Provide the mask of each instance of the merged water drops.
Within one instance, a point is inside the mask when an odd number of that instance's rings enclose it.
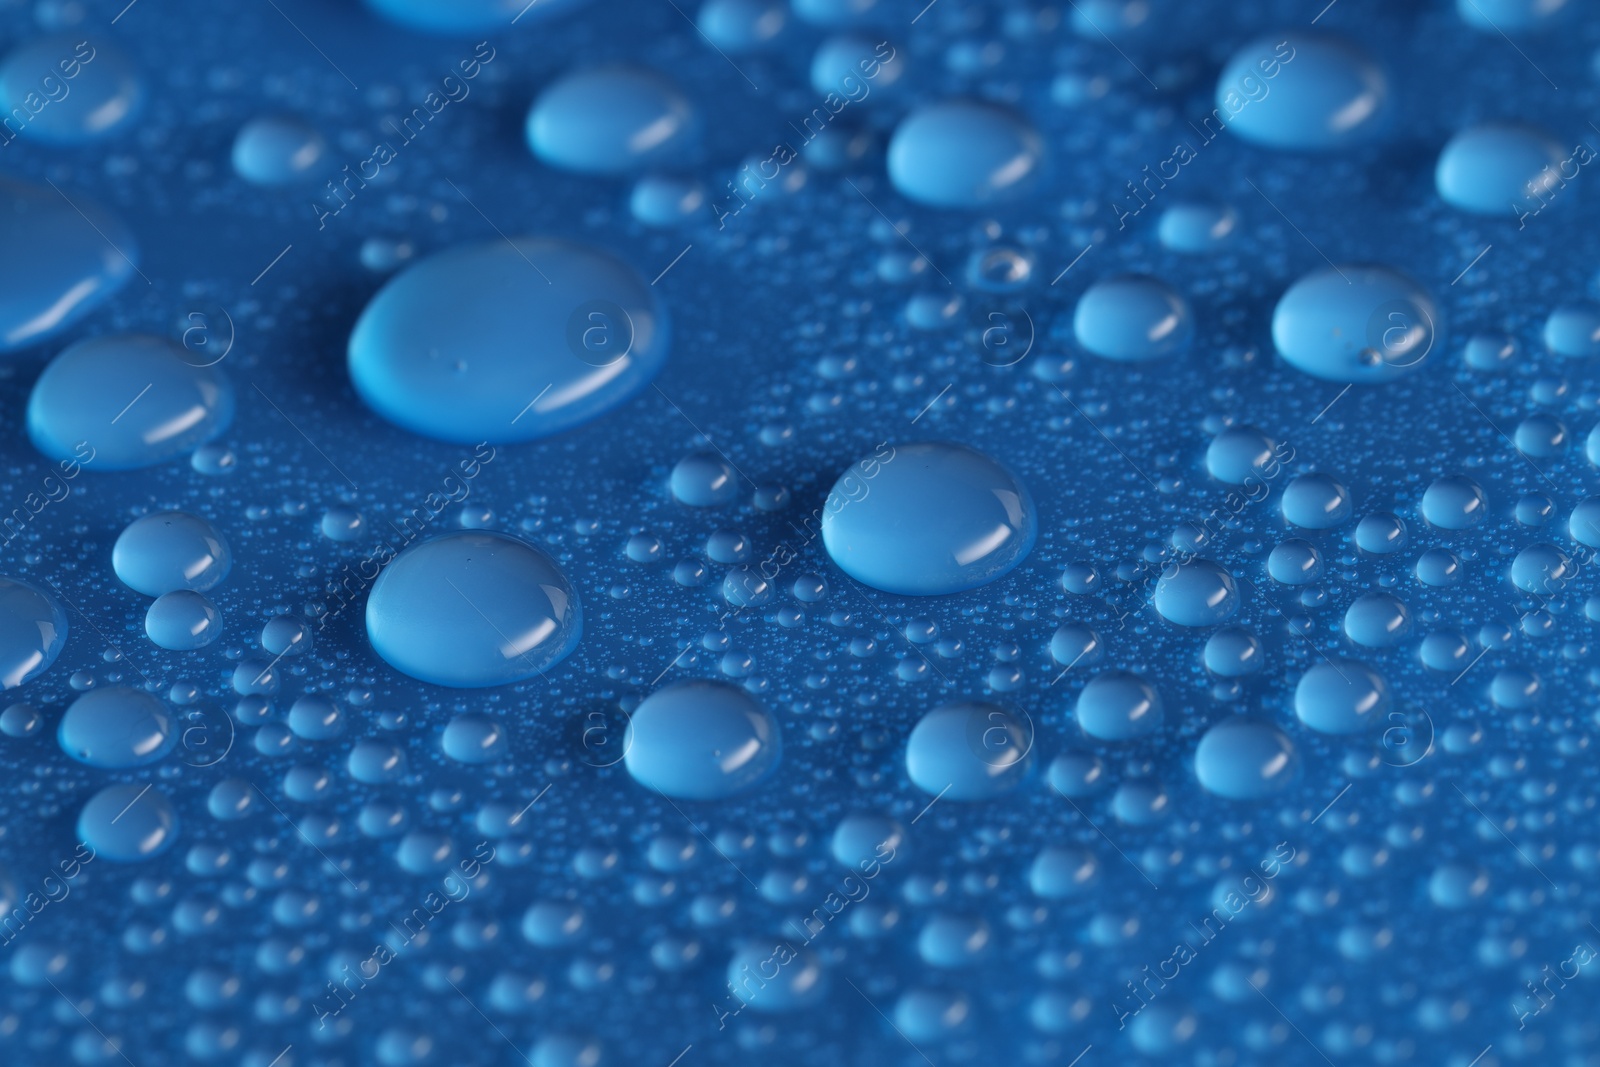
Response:
[[[409,546],[384,567],[373,584],[365,612],[367,635],[374,651],[395,669],[427,683],[462,688],[497,686],[537,676],[567,657],[577,647],[582,631],[582,614],[575,590],[552,558],[524,541],[492,531],[465,531],[446,534]]]
[[[528,441],[558,433],[610,412],[646,387],[663,367],[668,348],[667,317],[654,292],[625,264],[598,250],[563,241],[525,238],[459,246],[421,261],[390,280],[367,305],[351,334],[348,369],[358,394],[378,414],[413,433],[459,443]]]

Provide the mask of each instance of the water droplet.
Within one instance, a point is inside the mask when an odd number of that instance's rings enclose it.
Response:
[[[458,36],[507,29],[516,21],[519,28],[527,23],[554,17],[562,12],[574,10],[589,0],[542,0],[532,5],[526,0],[365,0],[368,6],[390,20],[412,29],[440,35]],[[487,53],[476,51],[478,58],[495,55],[492,49]]]
[[[1192,341],[1194,332],[1193,317],[1187,302],[1166,284],[1153,278],[1131,277],[1098,281],[1079,298],[1074,314],[1073,329],[1078,342],[1095,355],[1121,362],[1133,362],[1168,357],[1185,351]]]
[[[1546,132],[1526,126],[1506,124],[1487,124],[1467,128],[1455,134],[1441,152],[1435,170],[1435,185],[1442,200],[1454,207],[1474,214],[1503,216],[1516,213],[1519,206],[1537,212],[1544,196],[1557,186],[1557,169],[1566,156],[1563,147]]]
[[[1168,621],[1184,626],[1198,627],[1215,625],[1232,616],[1238,607],[1237,584],[1225,568],[1208,559],[1196,558],[1175,566],[1170,565],[1162,572],[1151,600],[1157,612]]]
[[[1283,294],[1273,311],[1272,334],[1276,347],[1286,361],[1307,374],[1329,381],[1370,384],[1392,381],[1416,370],[1428,355],[1442,326],[1434,302],[1424,289],[1408,277],[1385,267],[1344,266],[1316,271],[1300,279]]]
[[[1034,735],[1031,724],[997,704],[955,703],[938,706],[924,715],[911,732],[905,755],[906,771],[913,784],[929,794],[942,794],[945,800],[984,800],[1007,794],[1021,784],[1032,765],[1031,750]]]
[[[123,222],[91,199],[75,192],[71,204],[53,189],[0,178],[0,246],[30,249],[30,255],[0,258],[0,350],[8,351],[35,343],[71,325],[118,290],[134,275],[139,258],[139,246]]]
[[[1294,747],[1287,735],[1273,724],[1237,716],[1214,725],[1202,738],[1195,753],[1195,773],[1202,787],[1214,794],[1236,800],[1260,799],[1282,791],[1296,774],[1298,760]]]
[[[1106,741],[1125,741],[1149,735],[1160,729],[1164,716],[1163,702],[1154,687],[1138,674],[1122,670],[1110,670],[1098,674],[1085,685],[1076,700],[1075,715],[1081,729],[1090,737]]]
[[[120,783],[101,789],[85,804],[78,818],[77,831],[79,838],[93,849],[97,856],[118,862],[134,862],[155,856],[170,848],[178,833],[179,819],[171,802],[158,788]]]
[[[281,186],[305,180],[323,159],[327,150],[326,141],[316,129],[300,119],[284,116],[265,116],[248,121],[236,135],[232,149],[232,165],[239,176],[254,184],[264,186]]]
[[[743,690],[711,680],[693,680],[664,687],[643,700],[631,716],[625,740],[627,771],[640,784],[674,798],[711,800],[729,797],[751,788],[773,772],[782,758],[782,741],[778,724],[771,714]]]
[[[1475,481],[1462,475],[1447,475],[1434,480],[1424,492],[1421,503],[1422,516],[1430,524],[1444,530],[1464,530],[1480,524],[1488,514],[1488,501],[1486,493]]]
[[[124,470],[154,466],[188,452],[228,428],[234,413],[234,387],[217,367],[196,367],[185,359],[183,350],[160,338],[142,335],[110,335],[81,341],[60,352],[46,367],[33,388],[27,411],[29,435],[36,448],[51,459],[92,463],[95,469]]]
[[[1295,687],[1294,702],[1297,717],[1309,728],[1325,734],[1352,734],[1364,732],[1375,723],[1382,721],[1390,703],[1389,686],[1383,677],[1366,665],[1349,660],[1315,664],[1304,673]]]
[[[1365,138],[1376,124],[1388,95],[1387,78],[1365,52],[1339,38],[1302,31],[1286,31],[1256,39],[1239,49],[1222,70],[1215,93],[1216,110],[1205,124],[1206,130],[1224,125],[1249,141],[1269,148],[1322,151],[1344,148]]]
[[[145,595],[155,597],[183,589],[203,592],[216,586],[226,578],[232,566],[231,550],[225,538],[208,520],[188,512],[168,511],[143,516],[126,527],[116,540],[112,554],[112,565],[117,576],[125,585]]]
[[[581,610],[571,584],[553,560],[538,549],[508,535],[465,530],[411,545],[383,569],[373,586],[366,610],[366,628],[374,650],[390,665],[412,677],[438,685],[471,688],[502,685],[532,677],[561,661],[577,646],[582,631]]]
[[[544,88],[530,110],[526,122],[526,139],[535,156],[551,166],[586,174],[612,174],[686,161],[698,137],[698,117],[689,100],[674,83],[657,73],[639,68],[616,66],[574,72]]]
[[[177,742],[172,714],[160,699],[148,693],[124,686],[110,686],[92,690],[78,697],[63,715],[58,730],[58,743],[68,755],[90,766],[107,769],[126,769],[155,763],[165,757]]]
[[[57,145],[75,145],[91,142],[114,132],[135,117],[143,102],[146,90],[136,65],[126,52],[103,37],[85,39],[73,33],[37,38],[11,51],[0,64],[0,112],[29,116],[18,132],[21,137]],[[30,97],[35,101],[45,98],[48,104],[36,110],[25,104]]]
[[[390,280],[370,301],[350,335],[349,370],[358,394],[378,414],[412,432],[459,443],[528,441],[558,433],[609,412],[642,390],[662,368],[668,348],[667,318],[653,292],[630,267],[597,250],[563,241],[522,238],[459,246],[422,260]]]
[[[68,620],[64,609],[54,597],[26,582],[14,578],[0,577],[0,688],[9,689],[15,688],[37,677],[50,667],[63,649],[68,633]]]
[[[1349,492],[1341,482],[1329,475],[1314,472],[1297,476],[1285,488],[1279,504],[1284,517],[1290,523],[1305,529],[1320,530],[1335,528],[1347,522],[1352,513],[1352,504]]]
[[[991,104],[966,101],[952,101],[919,107],[908,115],[896,129],[888,149],[887,168],[891,182],[903,196],[926,206],[949,208],[980,207],[1017,198],[1029,188],[1041,165],[1044,145],[1035,130],[1015,113]]]
[[[221,633],[221,615],[215,605],[201,593],[185,589],[181,589],[160,595],[147,609],[145,620],[146,635],[159,647],[176,651],[194,650],[211,644]]]
[[[900,445],[861,460],[837,479],[823,508],[822,537],[829,556],[850,576],[874,588],[902,595],[944,595],[981,586],[1011,571],[1032,548],[1037,532],[1032,500],[1016,477],[992,458],[965,446],[941,441]]]

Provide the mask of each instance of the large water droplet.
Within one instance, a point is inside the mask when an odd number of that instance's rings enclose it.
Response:
[[[15,116],[29,116],[20,126],[19,136],[51,144],[72,145],[94,141],[119,129],[137,114],[146,93],[138,69],[126,52],[102,37],[87,39],[72,33],[35,39],[9,53],[0,64],[0,111],[11,117],[1,137],[9,142]]]
[[[849,468],[835,483],[824,507],[822,534],[827,553],[847,574],[874,588],[905,595],[937,595],[953,593],[983,585],[1011,571],[1031,549],[1037,532],[1032,501],[1019,480],[995,460],[962,444],[925,442],[883,448]]]
[[[186,453],[225,430],[234,418],[234,388],[215,366],[198,367],[185,360],[182,350],[160,338],[142,335],[112,335],[81,341],[60,352],[46,367],[33,388],[28,407],[28,429],[35,447],[51,459],[91,462],[95,469],[126,470],[156,465]]]
[[[1300,721],[1310,728],[1326,734],[1358,734],[1382,720],[1390,702],[1389,687],[1384,678],[1366,665],[1351,660],[1317,663],[1307,670],[1296,685],[1294,696],[1295,711]]]
[[[1506,216],[1539,210],[1542,199],[1556,187],[1559,168],[1566,154],[1560,143],[1545,132],[1521,125],[1488,124],[1466,128],[1453,136],[1441,152],[1435,168],[1435,184],[1440,197],[1453,207],[1476,214]]]
[[[775,718],[746,692],[727,684],[708,680],[693,680],[668,686],[646,697],[632,714],[625,740],[627,770],[638,783],[674,798],[709,800],[733,796],[759,783],[779,765],[782,752],[781,734]]]
[[[0,257],[0,351],[27,346],[72,324],[122,287],[135,272],[140,248],[122,221],[89,198],[73,192],[71,203],[55,190],[0,178],[0,247],[29,250],[29,254]]]
[[[112,561],[114,571],[125,585],[148,596],[157,597],[179,590],[206,591],[226,579],[232,564],[231,549],[222,534],[205,518],[187,512],[169,511],[143,516],[124,529],[113,546]]]
[[[461,246],[425,259],[390,280],[368,304],[350,335],[349,370],[358,394],[381,416],[415,433],[459,443],[527,441],[561,432],[614,409],[643,389],[660,372],[668,347],[667,319],[653,292],[630,267],[597,250],[563,241],[524,238]]]
[[[536,4],[525,0],[366,0],[368,6],[391,21],[416,30],[443,35],[464,35],[509,28],[514,21],[519,27],[578,8],[589,0],[540,0]],[[488,53],[476,52],[480,59],[486,54],[494,56],[491,49]]]
[[[685,162],[698,136],[698,118],[689,100],[671,81],[651,70],[617,66],[570,73],[546,88],[535,101],[526,120],[526,138],[534,154],[547,164],[579,173],[610,174]]]
[[[151,694],[125,686],[110,686],[89,691],[76,699],[63,716],[58,729],[58,741],[62,750],[75,759],[91,766],[108,769],[125,769],[155,763],[167,755],[177,742],[173,717],[164,703]]]
[[[1365,136],[1376,123],[1388,93],[1386,77],[1365,52],[1340,39],[1303,31],[1285,31],[1256,39],[1242,47],[1225,66],[1219,78],[1215,96],[1216,110],[1203,124],[1208,133],[1224,125],[1246,139],[1266,147],[1295,150],[1335,150],[1356,142]]]
[[[1222,622],[1233,615],[1238,605],[1237,585],[1226,569],[1211,560],[1196,558],[1164,570],[1152,597],[1152,604],[1162,617],[1179,625],[1194,627],[1209,626]]]
[[[1384,267],[1342,266],[1316,271],[1300,279],[1283,294],[1273,312],[1272,333],[1276,349],[1291,366],[1319,378],[1336,382],[1375,383],[1391,381],[1414,371],[1427,357],[1442,327],[1437,309],[1425,290],[1410,278]]]
[[[1161,698],[1153,686],[1138,674],[1123,670],[1110,670],[1098,674],[1085,685],[1076,700],[1075,713],[1080,728],[1092,738],[1108,741],[1125,741],[1148,735],[1160,729],[1164,716],[1164,706]]]
[[[912,730],[904,757],[909,778],[920,790],[952,800],[984,800],[1003,795],[1020,786],[1032,764],[1033,730],[1031,724],[1009,710],[991,704],[973,703],[952,703],[930,710]]]
[[[171,801],[160,791],[148,785],[120,784],[103,788],[85,804],[78,818],[77,831],[79,838],[93,849],[98,856],[119,862],[134,862],[160,854],[171,846],[178,832],[179,820]]]
[[[1032,127],[1017,114],[990,104],[966,101],[952,101],[920,107],[899,124],[888,147],[887,172],[896,189],[909,199],[933,207],[963,208],[979,207],[1016,198],[1027,190],[1041,166],[1043,143]]]
[[[1091,352],[1104,358],[1126,363],[1161,358],[1181,353],[1189,347],[1194,333],[1193,317],[1187,302],[1166,284],[1153,278],[1132,277],[1098,281],[1081,296],[1074,313],[1073,326],[1077,341]]]
[[[1195,774],[1203,788],[1214,794],[1232,799],[1247,800],[1269,796],[1284,789],[1292,779],[1297,767],[1296,753],[1287,735],[1270,723],[1236,716],[1213,726],[1200,741],[1195,757]]]
[[[65,644],[68,632],[68,620],[63,608],[54,597],[26,582],[14,578],[0,577],[0,688],[13,689],[42,674],[55,661]]]
[[[248,121],[239,131],[234,140],[231,157],[235,172],[251,183],[264,186],[286,185],[307,179],[326,154],[327,142],[314,127],[299,119],[283,116],[265,116]]]
[[[464,688],[502,685],[535,676],[562,660],[577,646],[582,630],[580,607],[571,584],[553,560],[537,548],[505,534],[464,530],[410,546],[385,567],[373,585],[366,609],[366,628],[373,648],[387,663],[409,676],[434,684]]]

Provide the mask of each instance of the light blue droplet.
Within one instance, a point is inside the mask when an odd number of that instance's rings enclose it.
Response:
[[[655,72],[639,68],[611,66],[570,73],[544,89],[527,115],[525,134],[530,148],[539,159],[552,166],[584,174],[613,174],[688,161],[698,137],[698,117],[688,98],[670,80]]]
[[[700,7],[696,21],[697,28],[716,47],[733,54],[754,51],[773,41],[783,30],[787,22],[787,6],[778,0],[709,0]]]
[[[1028,874],[1029,888],[1038,896],[1045,899],[1066,899],[1083,894],[1096,877],[1098,865],[1093,853],[1085,848],[1053,845],[1041,849],[1030,866]]]
[[[830,852],[839,863],[851,869],[870,870],[872,865],[891,861],[899,855],[905,844],[905,829],[896,821],[885,816],[869,815],[850,815],[841,820],[836,827],[830,841]]]
[[[184,360],[184,350],[160,338],[142,335],[109,335],[81,341],[60,352],[46,367],[32,389],[27,412],[29,435],[35,447],[50,459],[83,461],[98,470],[128,470],[153,466],[185,454],[224,431],[233,420],[234,387],[216,366],[198,367]]]
[[[125,686],[109,686],[88,691],[76,699],[63,716],[58,729],[58,743],[67,755],[90,766],[106,769],[128,769],[158,762],[170,752],[177,742],[172,715],[166,705],[154,695]]]
[[[1406,537],[1406,527],[1403,521],[1391,513],[1380,512],[1365,516],[1358,522],[1355,533],[1356,543],[1362,551],[1374,554],[1388,554],[1396,551],[1404,544]]]
[[[28,115],[19,132],[20,137],[55,145],[75,145],[91,142],[123,128],[137,115],[145,96],[144,84],[134,61],[121,48],[102,37],[86,39],[73,33],[36,39],[10,52],[0,64],[0,111],[9,116]],[[11,140],[13,118],[0,137]]]
[[[119,784],[103,788],[86,803],[77,820],[78,837],[93,849],[97,856],[117,862],[135,862],[158,855],[171,847],[178,833],[179,820],[172,802],[157,788],[132,784]]]
[[[1366,665],[1350,660],[1316,663],[1304,673],[1295,687],[1294,704],[1296,715],[1304,725],[1321,733],[1339,735],[1360,733],[1383,721],[1390,703],[1389,686],[1383,677]]]
[[[1240,627],[1225,627],[1218,630],[1208,638],[1203,651],[1203,661],[1206,668],[1214,674],[1227,678],[1243,677],[1258,672],[1263,665],[1264,655],[1262,643],[1254,634]]]
[[[1573,509],[1569,518],[1568,527],[1570,536],[1579,543],[1591,547],[1600,548],[1600,496],[1591,496],[1579,502]]]
[[[1236,230],[1239,215],[1229,206],[1206,202],[1182,202],[1166,209],[1160,217],[1158,225],[1158,238],[1165,247],[1174,251],[1192,254],[1209,253],[1225,245]]]
[[[1051,787],[1064,796],[1073,799],[1091,796],[1100,791],[1107,783],[1107,773],[1104,763],[1094,754],[1089,752],[1067,751],[1057,756],[1048,767],[1047,777]]]
[[[166,511],[143,516],[124,529],[113,545],[112,564],[116,575],[125,585],[145,595],[155,597],[183,589],[201,592],[213,588],[226,578],[232,566],[232,553],[227,541],[214,525],[201,516],[179,511]]]
[[[1187,302],[1166,284],[1153,278],[1130,277],[1100,281],[1091,286],[1078,301],[1073,318],[1074,334],[1079,343],[1095,355],[1121,362],[1134,362],[1162,358],[1182,353],[1192,342],[1194,331],[1193,317]]]
[[[562,432],[615,409],[646,387],[661,369],[668,349],[667,318],[652,289],[628,266],[597,250],[563,241],[523,238],[460,246],[429,257],[395,276],[368,302],[349,339],[349,374],[360,397],[384,418],[417,434],[460,443],[528,441]]]
[[[897,127],[888,148],[887,167],[891,182],[902,195],[925,206],[945,208],[974,208],[1014,200],[1029,190],[1042,165],[1043,143],[1031,125],[1015,113],[995,105],[969,101],[953,101],[923,106],[910,113]]]
[[[389,20],[412,29],[434,34],[455,36],[509,29],[514,22],[519,29],[583,6],[589,0],[544,0],[531,4],[526,0],[366,0],[368,6]],[[491,51],[475,51],[479,59],[495,54]]]
[[[1544,131],[1521,125],[1488,124],[1470,127],[1455,134],[1442,150],[1435,168],[1435,184],[1440,197],[1450,206],[1475,214],[1506,217],[1539,210],[1543,199],[1557,187],[1558,169],[1567,154],[1559,142]]]
[[[809,73],[812,87],[821,95],[833,94],[856,105],[885,91],[898,82],[905,70],[905,63],[896,50],[886,42],[852,34],[830,37],[821,44],[813,56]]]
[[[461,763],[474,764],[492,762],[505,756],[508,749],[505,730],[498,721],[486,715],[468,713],[456,716],[446,726],[441,737],[441,748],[448,757]]]
[[[0,177],[0,247],[31,250],[27,256],[0,257],[0,352],[31,345],[71,325],[122,287],[135,274],[140,255],[137,243],[123,221],[83,194],[73,191],[71,204],[55,190]]]
[[[1371,591],[1358,596],[1346,611],[1343,622],[1345,635],[1353,642],[1371,648],[1389,648],[1401,643],[1409,636],[1412,615],[1406,604],[1393,594],[1382,591]]]
[[[202,593],[185,589],[181,589],[160,595],[147,609],[145,620],[146,635],[159,647],[176,651],[194,650],[211,644],[221,633],[221,615],[216,606]]]
[[[990,703],[955,703],[938,706],[924,715],[911,732],[905,755],[906,771],[913,784],[928,794],[942,794],[946,800],[973,801],[990,799],[1009,793],[1022,783],[1032,765],[1032,725],[1012,711]]]
[[[1080,728],[1090,737],[1106,741],[1126,741],[1149,735],[1159,730],[1164,719],[1164,705],[1156,689],[1140,675],[1124,670],[1110,670],[1098,674],[1085,685],[1076,700],[1075,715]]]
[[[310,623],[298,615],[276,615],[263,626],[260,637],[263,649],[273,657],[301,655],[308,651],[314,643],[314,636]]]
[[[1369,56],[1351,43],[1329,36],[1298,30],[1263,36],[1241,47],[1224,67],[1217,84],[1214,113],[1203,123],[1207,132],[1223,126],[1255,144],[1276,149],[1322,151],[1341,149],[1367,138],[1381,117],[1388,94],[1387,78]]]
[[[1417,578],[1425,584],[1437,588],[1446,588],[1455,584],[1462,575],[1462,561],[1455,553],[1443,548],[1431,548],[1418,557],[1415,567]]]
[[[508,684],[538,675],[563,660],[578,644],[582,629],[582,613],[573,587],[556,563],[539,549],[506,534],[463,530],[411,545],[384,568],[373,585],[366,609],[366,630],[374,650],[391,666],[414,678],[437,685],[476,688]]]
[[[1161,574],[1151,601],[1157,612],[1168,621],[1184,626],[1199,627],[1216,625],[1232,616],[1238,607],[1237,584],[1226,569],[1211,560],[1195,558],[1181,564],[1168,566]]]
[[[63,649],[68,633],[68,621],[65,610],[55,597],[18,578],[0,577],[0,688],[12,689],[36,678],[50,667]]]
[[[233,168],[240,177],[254,185],[279,186],[307,180],[327,154],[327,143],[317,130],[302,120],[284,116],[265,116],[248,121],[240,130],[234,140],[231,156]]]
[[[1421,513],[1430,525],[1447,530],[1464,530],[1480,524],[1488,515],[1488,497],[1480,485],[1464,475],[1447,475],[1435,479],[1424,492],[1421,503]]]
[[[1295,748],[1286,734],[1271,723],[1236,716],[1215,725],[1202,738],[1195,753],[1195,774],[1202,787],[1213,794],[1235,800],[1259,799],[1282,791],[1294,777],[1298,763]]]
[[[736,472],[730,463],[719,454],[706,452],[689,454],[675,465],[670,475],[669,484],[673,497],[681,503],[695,507],[714,507],[729,503],[737,498],[739,487]]]
[[[754,942],[733,953],[726,969],[726,984],[730,998],[739,998],[749,1009],[766,1014],[777,1014],[793,1012],[818,1003],[827,992],[824,972],[815,952],[806,947],[777,946],[770,939]]]
[[[1282,295],[1273,312],[1272,335],[1279,354],[1294,367],[1317,378],[1338,382],[1370,384],[1392,381],[1418,369],[1429,354],[1442,327],[1438,309],[1424,289],[1408,277],[1384,267],[1342,266],[1315,271],[1299,280]]]
[[[1543,330],[1544,343],[1550,351],[1568,358],[1593,358],[1600,355],[1600,306],[1584,304],[1555,308],[1547,318]]]
[[[634,187],[630,196],[630,211],[639,222],[652,227],[664,228],[684,225],[707,211],[707,193],[704,184],[694,178],[652,174],[641,177]]]
[[[1314,472],[1296,476],[1286,487],[1279,503],[1284,517],[1290,523],[1303,529],[1320,530],[1336,528],[1349,520],[1353,507],[1348,489],[1341,482],[1327,474]]]
[[[910,1041],[927,1043],[945,1041],[971,1023],[972,1007],[969,997],[958,989],[911,988],[902,993],[896,1002],[892,1013],[895,1025]]]
[[[1525,455],[1537,458],[1556,458],[1564,452],[1569,438],[1567,427],[1555,416],[1544,413],[1535,413],[1519,423],[1513,433],[1513,440],[1517,449]]]
[[[1558,596],[1576,575],[1577,571],[1570,556],[1557,546],[1545,543],[1527,546],[1517,553],[1512,563],[1510,574],[1513,584],[1522,591],[1544,597]]]
[[[824,506],[821,527],[826,552],[848,575],[867,585],[890,593],[924,596],[950,594],[984,585],[1013,570],[1034,546],[1037,525],[1031,497],[1015,476],[993,459],[964,445],[944,442],[922,442],[882,448],[849,468],[835,483]]]
[[[1324,565],[1319,551],[1309,542],[1297,538],[1287,540],[1273,548],[1268,558],[1268,572],[1275,581],[1287,585],[1306,585],[1316,581],[1322,574]]]
[[[1491,35],[1541,30],[1555,24],[1568,9],[1568,0],[1456,0],[1456,12],[1468,26]]]
[[[664,687],[643,700],[632,714],[624,741],[626,769],[639,784],[674,798],[706,800],[722,799],[746,791],[770,775],[780,763],[783,748],[779,727],[772,715],[747,693],[728,684],[707,680],[693,680]]]

